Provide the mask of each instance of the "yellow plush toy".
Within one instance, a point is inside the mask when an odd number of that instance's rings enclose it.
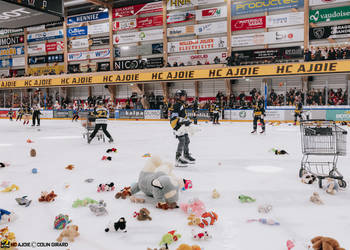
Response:
[[[195,245],[191,246],[186,244],[182,244],[176,249],[179,250],[201,250],[201,247],[197,245]]]
[[[200,224],[201,223],[201,219],[198,217],[197,217],[193,214],[192,214],[186,218],[190,221],[188,221],[188,225],[195,225],[195,226]]]

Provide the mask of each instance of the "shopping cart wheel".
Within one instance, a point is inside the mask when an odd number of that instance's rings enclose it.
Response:
[[[307,173],[307,171],[302,168],[299,170],[299,176],[301,179],[303,175]]]
[[[318,180],[319,188],[323,189],[322,188],[322,179],[320,177]]]
[[[344,180],[338,180],[339,186],[342,188],[346,188],[347,184]]]

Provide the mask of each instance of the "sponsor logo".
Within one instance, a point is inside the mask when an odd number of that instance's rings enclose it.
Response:
[[[31,12],[26,11],[25,8],[18,8],[20,9],[11,10],[13,11],[8,11],[0,13],[0,20],[7,20],[12,18],[16,18],[22,16],[24,14],[31,14]]]
[[[315,21],[313,22],[318,22],[320,15],[320,13],[318,9],[315,13],[316,14],[310,15],[310,20]]]
[[[313,31],[313,35],[316,37],[314,38],[321,39],[324,35],[325,31],[326,30],[322,27],[318,28],[314,28]]]
[[[241,118],[245,118],[246,116],[246,111],[240,111],[239,114],[240,119]]]
[[[179,8],[184,7],[191,6],[192,4],[191,0],[167,0],[168,6],[173,7]]]

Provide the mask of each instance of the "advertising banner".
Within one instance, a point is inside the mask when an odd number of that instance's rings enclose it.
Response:
[[[113,9],[113,18],[118,18],[136,15],[139,15],[148,13],[161,12],[163,11],[162,2],[163,1],[157,1],[159,2],[154,2],[143,4],[135,5],[119,8],[117,8]]]
[[[98,59],[109,58],[111,56],[110,49],[101,49],[103,50],[98,50],[90,51],[89,55],[90,59]]]
[[[215,7],[213,8],[204,9],[200,10],[196,10],[196,20],[199,21],[206,20],[210,20],[216,18],[222,18],[227,17],[227,8],[225,7]]]
[[[119,118],[122,119],[144,119],[144,110],[119,110]]]
[[[63,38],[63,30],[61,29],[59,30],[55,30],[44,32],[42,32],[30,34],[27,35],[27,41],[30,42],[42,41],[47,40]]]
[[[202,65],[209,64],[213,64],[216,57],[219,58],[221,63],[225,63],[226,62],[227,52],[214,52],[216,53],[198,54],[174,56],[170,56],[168,57],[168,61],[170,65],[174,65],[175,62],[179,65],[183,63],[185,66],[189,66],[196,65],[199,61]]]
[[[167,14],[167,24],[179,23],[191,21],[195,20],[196,14],[196,12],[192,10],[187,10],[189,11],[185,11],[179,12],[181,11],[176,12],[172,12]]]
[[[109,45],[109,38],[108,36],[106,37],[96,37],[89,39],[89,42],[90,46],[98,46]]]
[[[197,39],[184,41],[176,42],[169,42],[168,45],[168,52],[170,53],[179,52],[183,52],[197,50],[204,50],[211,49],[226,48],[227,46],[227,37],[221,37],[217,38]]]
[[[43,118],[53,118],[53,111],[51,110],[42,110],[40,111],[41,113],[40,117]]]
[[[197,119],[200,120],[208,120],[210,119],[210,115],[208,110],[198,110],[197,115]],[[191,119],[195,118],[194,117],[194,112],[191,110],[186,110],[187,116]]]
[[[107,33],[109,32],[109,23],[101,23],[99,24],[89,25],[88,28],[88,35],[92,35],[96,34]]]
[[[310,28],[309,33],[310,40],[327,39],[331,38],[333,39],[342,38],[346,38],[350,37],[350,24],[346,24],[348,25],[325,26],[321,27]]]
[[[73,116],[73,111],[69,110],[53,110],[53,118],[72,118]]]
[[[326,120],[341,121],[350,121],[350,110],[348,109],[345,109],[341,110],[327,110],[326,113]]]
[[[20,29],[0,29],[0,35],[5,35],[9,34],[20,33],[24,31],[23,28],[18,28]]]
[[[4,48],[0,48],[0,57],[9,56],[23,55],[24,53],[24,46],[19,46],[21,47]]]
[[[161,111],[159,110],[144,110],[144,119],[161,119]]]
[[[97,20],[108,19],[109,15],[108,16],[108,11],[103,11],[105,12],[99,12],[84,14],[85,15],[74,16],[68,17],[67,22],[68,25],[74,24],[78,24],[84,22],[96,21]]]
[[[105,71],[110,71],[110,62],[100,62],[98,63],[97,64],[97,70],[98,72]]]
[[[205,5],[217,3],[223,3],[226,1],[224,0],[168,0],[167,3],[167,10],[173,10],[183,8],[193,7],[199,5]]]
[[[68,53],[68,61],[78,61],[90,59],[92,60],[97,59],[109,58],[110,56],[110,49],[100,49],[102,50],[86,51],[80,52],[76,52]]]
[[[265,120],[270,121],[281,121],[285,120],[285,110],[275,110],[267,109],[266,111]]]
[[[241,60],[244,61],[260,61],[269,60],[276,59],[274,60],[292,59],[303,58],[303,51],[301,47],[299,46],[294,46],[296,47],[278,48],[260,49],[256,50],[238,51],[233,51],[232,54],[238,54]]]
[[[85,36],[88,34],[88,26],[79,26],[81,27],[76,27],[68,28],[67,31],[67,37],[72,38],[70,37]]]
[[[31,68],[28,69],[28,73],[31,75],[47,75],[51,73],[54,73],[58,75],[62,72],[64,72],[64,65],[57,65],[55,66],[47,66]]]
[[[21,44],[19,43],[24,43],[24,36],[22,35],[18,35],[20,36],[16,36],[0,38],[0,46],[10,45]]]
[[[86,38],[84,38],[82,39],[69,40],[70,46],[72,49],[84,48],[88,48],[89,46],[89,40]]]
[[[285,0],[281,1],[261,0],[244,0],[240,1],[235,1],[232,3],[231,10],[231,15],[234,16],[239,15],[256,13],[263,12],[267,11],[267,12],[280,10],[282,9],[299,8],[303,8],[304,6],[304,0]]]
[[[113,25],[113,31],[118,31],[135,29],[142,28],[158,26],[162,26],[163,24],[163,17],[162,15],[158,15],[156,16],[144,17],[129,19],[114,22]]]
[[[28,54],[44,53],[46,52],[46,48],[45,44],[31,44],[33,45],[28,45],[27,50],[28,48]]]
[[[0,68],[12,67],[12,59],[10,58],[11,59],[6,59],[0,60]]]
[[[125,60],[115,61],[114,65],[114,69],[117,70],[131,70],[135,69],[154,68],[159,68],[164,66],[163,60],[163,56],[159,58],[137,59]]]
[[[24,66],[25,64],[25,57],[14,57],[16,58],[12,58],[12,66],[15,67],[20,66]]]
[[[260,16],[262,17],[257,17],[240,19],[236,19],[231,21],[231,31],[249,30],[254,29],[259,29],[266,28],[266,17],[264,16]]]
[[[41,31],[45,30],[45,25],[41,25],[37,26],[29,27],[27,29],[28,32],[34,32]]]
[[[88,85],[97,84],[105,85],[111,83],[140,83],[147,82],[185,80],[222,79],[253,77],[301,75],[339,73],[349,73],[349,60],[328,60],[326,61],[295,63],[271,64],[252,65],[231,67],[215,66],[208,68],[197,69],[175,68],[167,68],[143,71],[139,72],[112,72],[108,75],[104,74],[98,75],[88,75],[82,74],[78,76],[49,76],[45,77],[45,83],[43,83],[34,79],[25,77],[13,79],[3,79],[0,83],[0,89],[28,88],[39,87],[43,84],[47,87]]]
[[[328,22],[333,21],[350,19],[350,6],[341,6],[343,7],[339,7],[323,9],[310,10],[309,15],[309,22],[311,23]]]
[[[304,24],[304,12],[293,12],[289,13],[276,15],[267,16],[266,19],[266,27],[269,28],[278,27],[282,27],[294,25],[300,25]]]
[[[348,4],[349,0],[309,0],[309,6],[314,6],[321,5],[332,4],[346,2],[347,2]]]
[[[62,51],[63,51],[64,47],[64,42],[62,41],[55,41],[57,42],[47,43],[45,44],[46,48],[46,52]]]
[[[304,30],[303,28],[301,29],[294,29],[282,31],[277,31],[267,32],[266,43],[268,44],[283,43],[296,42],[300,42],[304,41]]]
[[[123,47],[116,47],[115,50],[115,56],[116,58],[121,57],[129,57],[141,55],[142,56],[156,54],[162,54],[163,52],[163,43],[156,43],[152,44],[145,44],[138,46],[126,46],[125,48]]]
[[[195,26],[193,25],[186,25],[188,26],[183,26],[168,28],[167,31],[167,36],[169,37],[184,36],[189,35],[193,35],[195,32]]]
[[[215,22],[211,23],[199,24],[195,25],[195,34],[198,35],[215,34],[222,33],[226,33],[227,31],[227,21],[222,21],[224,22]]]
[[[87,60],[88,58],[88,56],[89,52],[87,51],[83,52],[72,52],[68,53],[68,61],[76,61]]]
[[[266,44],[266,34],[268,33],[252,33],[254,34],[250,34],[236,35],[232,36],[231,42],[231,46],[234,47],[239,47],[257,45],[261,45]]]
[[[63,62],[64,60],[64,55],[62,54],[57,54],[53,55],[47,55],[47,63],[52,63]]]
[[[229,115],[225,113],[225,118],[232,120],[253,120],[253,110],[230,110],[230,117],[226,116]]]
[[[133,32],[121,34],[114,35],[113,38],[113,43],[116,44],[131,43],[135,43],[144,41],[157,40],[162,40],[163,38],[163,32],[162,28],[157,30],[148,30],[137,32]]]
[[[37,56],[32,56],[28,58],[28,64],[40,64],[51,63],[62,62],[64,61],[64,57],[63,54],[57,54],[53,55],[49,55]]]

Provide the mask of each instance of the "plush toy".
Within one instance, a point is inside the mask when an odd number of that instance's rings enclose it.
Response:
[[[11,183],[7,181],[3,181],[0,185],[0,187],[5,188],[9,186],[10,184]]]
[[[273,148],[272,151],[273,153],[274,151],[275,155],[282,155],[289,154],[284,150],[280,150]]]
[[[134,203],[145,203],[145,199],[136,197],[137,196],[130,196],[130,201]]]
[[[64,229],[70,222],[71,224],[71,220],[70,220],[68,215],[59,214],[59,215],[55,217],[54,224],[54,228],[58,230]]]
[[[36,157],[36,150],[35,149],[31,149],[30,152],[30,156],[32,157]]]
[[[295,245],[293,241],[289,240],[286,242],[286,245],[288,249],[289,250],[290,250],[295,247]]]
[[[100,216],[108,214],[107,210],[106,209],[107,204],[102,200],[100,200],[98,204],[91,204],[90,203],[89,208],[96,216]]]
[[[239,199],[241,203],[248,203],[255,202],[256,200],[248,196],[244,195],[241,195],[237,198]]]
[[[125,198],[128,196],[133,195],[141,191],[147,195],[154,198],[157,204],[156,208],[160,208],[165,210],[167,209],[178,208],[177,204],[179,196],[179,189],[184,185],[183,180],[176,178],[173,174],[173,166],[171,163],[163,162],[160,157],[154,156],[148,160],[147,160],[146,164],[139,176],[138,183],[134,183],[129,189],[129,187],[116,194],[116,198]]]
[[[62,231],[57,239],[58,242],[62,242],[63,238],[67,237],[69,241],[72,242],[74,241],[75,237],[78,237],[80,235],[78,231],[78,226],[74,225],[69,225]]]
[[[13,212],[8,211],[0,208],[0,224],[6,224],[11,222],[17,219],[17,215]]]
[[[19,205],[27,207],[31,204],[32,200],[28,200],[27,197],[27,196],[22,196],[24,197],[14,199],[16,200],[16,201]]]
[[[221,196],[220,195],[216,189],[214,189],[212,193],[212,197],[213,199],[217,199]]]
[[[35,142],[30,139],[26,139],[28,140],[25,142],[29,143],[33,143]]]
[[[95,180],[93,178],[89,178],[85,180],[86,181],[84,182],[91,183]]]
[[[69,170],[73,170],[75,168],[74,165],[70,164],[71,165],[68,165],[65,169]]]
[[[213,225],[218,219],[218,215],[214,212],[210,211],[212,212],[206,212],[202,214],[201,219],[201,224],[200,222],[199,227],[204,228],[206,226]]]
[[[0,229],[0,248],[4,248],[10,250],[15,250],[18,248],[14,248],[11,246],[16,245],[17,245],[16,238],[15,234],[13,232],[9,232],[8,226],[4,228]]]
[[[90,198],[86,198],[83,200],[78,199],[74,201],[72,207],[75,208],[80,207],[84,207],[88,205],[89,204],[98,204],[98,202],[97,201]]]
[[[136,212],[135,211],[133,217],[140,221],[151,220],[153,219],[149,216],[150,214],[149,210],[145,208],[142,208],[138,213]]]
[[[10,166],[10,164],[6,163],[1,163],[0,161],[0,168],[2,168]]]
[[[260,219],[251,219],[246,221],[249,222],[259,222],[263,224],[270,225],[279,225],[281,224],[273,220],[269,219],[262,218]]]
[[[320,205],[324,204],[319,195],[317,192],[314,192],[312,196],[310,197],[310,201],[313,203]]]
[[[189,190],[187,189],[192,189],[193,185],[192,186],[192,181],[190,180],[183,179],[184,183],[184,188],[183,186],[182,191]]]
[[[124,187],[124,189],[123,189],[115,195],[116,200],[117,199],[122,198],[122,199],[126,199],[127,197],[132,195],[131,192],[131,187]]]
[[[151,156],[151,154],[150,153],[146,153],[141,157],[146,158],[152,157]]]
[[[163,235],[161,242],[160,241],[159,246],[165,245],[166,249],[168,249],[168,246],[174,242],[176,242],[179,238],[180,240],[181,236],[180,234],[175,234],[176,230],[174,230],[167,233],[168,234]]]
[[[303,174],[301,180],[302,183],[307,184],[313,184],[316,179],[316,176],[312,174],[306,172],[306,173]]]
[[[272,205],[262,205],[258,207],[258,212],[261,213],[267,214],[268,213],[272,210]]]
[[[106,160],[111,161],[112,159],[112,157],[108,156],[103,156],[101,160],[105,160],[104,161]]]
[[[17,185],[13,184],[12,185],[7,187],[3,190],[0,192],[7,192],[18,191],[19,189],[19,187]]]
[[[126,227],[126,221],[124,217],[122,217],[116,222],[110,222],[107,228],[105,228],[105,232],[114,231],[116,231],[121,230],[121,231],[126,233],[127,232]]]
[[[326,181],[323,186],[327,193],[330,194],[334,195],[335,193],[339,191],[339,185],[337,180],[330,178],[326,178]]]
[[[117,153],[117,149],[116,148],[112,148],[110,149],[109,149],[105,152],[108,153],[113,153],[111,152]]]
[[[186,244],[182,244],[176,249],[179,250],[201,250],[201,247],[197,245],[195,245],[191,246]]]
[[[55,191],[52,191],[49,193],[45,191],[41,193],[41,197],[37,200],[40,202],[48,202],[55,201],[55,197],[57,197],[57,195],[53,192]]]
[[[204,213],[205,209],[205,206],[203,202],[197,198],[195,198],[190,200],[189,200],[187,204],[185,203],[180,204],[180,208],[187,214],[194,214],[199,217],[200,216]]]
[[[312,244],[313,244],[312,247],[314,250],[346,250],[343,248],[341,248],[337,240],[327,237],[317,236],[311,240]]]
[[[97,187],[97,192],[103,192],[114,191],[115,189],[114,183],[112,181],[111,183],[107,184],[109,183],[105,184],[99,184],[98,189]]]
[[[194,225],[196,226],[200,224],[201,223],[201,219],[195,215],[193,214],[192,214],[187,218],[188,220],[188,225]]]
[[[207,240],[212,238],[212,236],[206,231],[198,233],[196,233],[193,229],[192,231],[192,238],[195,240]]]

